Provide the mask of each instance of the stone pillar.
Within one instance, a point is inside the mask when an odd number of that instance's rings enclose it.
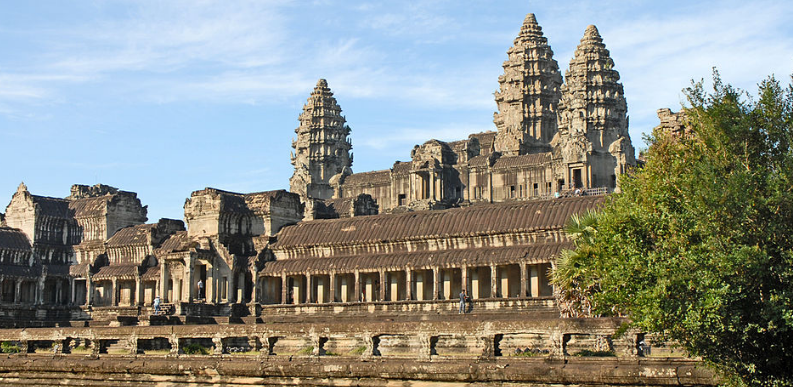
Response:
[[[287,304],[288,300],[287,298],[288,292],[288,282],[287,277],[285,272],[282,272],[281,277],[281,304]]]
[[[464,289],[469,297],[470,297],[470,293],[468,283],[468,268],[466,264],[463,264],[461,268],[461,287],[463,291]]]
[[[89,275],[86,279],[86,306],[89,306],[93,304],[93,283],[92,279]]]
[[[55,293],[55,302],[56,306],[61,304],[63,289],[62,288],[62,280],[58,279],[56,280]]]
[[[388,299],[387,296],[387,290],[388,290],[386,274],[385,270],[380,269],[379,274],[379,279],[380,277],[379,284],[379,301],[385,301]]]
[[[46,281],[46,274],[44,274],[38,279],[37,284],[34,304],[39,305],[43,304],[44,285]]]
[[[433,300],[437,300],[439,299],[440,287],[440,279],[441,271],[439,267],[434,267],[432,268],[433,274]]]
[[[258,276],[258,272],[259,271],[254,268],[252,271],[252,297],[251,302],[254,303],[260,303],[261,298],[260,293],[260,288],[259,284],[260,280]]]
[[[305,276],[305,303],[310,303],[314,302],[313,297],[313,290],[312,277],[310,273],[306,273]]]
[[[405,273],[406,293],[406,300],[413,300],[413,293],[412,274],[412,270],[406,268]]]
[[[430,178],[430,184],[429,188],[430,192],[429,193],[430,199],[434,200],[436,199],[435,192],[435,183],[436,179],[434,170],[429,172]]]
[[[491,272],[491,298],[495,298],[498,297],[498,283],[499,279],[497,275],[498,273],[497,266],[493,265],[490,266]]]
[[[349,283],[348,277],[349,276],[345,275],[340,278],[340,301],[343,303],[349,302],[351,301],[349,297],[349,287],[352,285],[350,284]],[[352,299],[355,300],[355,298]],[[353,287],[354,289],[354,284]]]
[[[336,296],[336,274],[335,272],[331,272],[329,276],[329,302],[331,303],[335,302]]]
[[[355,282],[354,285],[354,291],[355,293],[354,300],[358,302],[361,302],[361,298],[360,279],[360,272],[356,269],[354,273],[354,278]]]
[[[166,282],[166,276],[167,266],[163,262],[160,266],[160,270],[159,291],[159,295],[161,299],[161,302],[170,302],[170,300],[167,296],[167,292],[166,291],[167,287]]]
[[[224,350],[223,339],[219,336],[214,336],[212,339],[214,346],[213,354],[215,355],[219,355],[223,354]]]
[[[135,288],[134,299],[132,303],[132,305],[137,305],[142,306],[144,297],[142,295],[143,290],[142,281],[140,276],[136,276]]]
[[[76,300],[75,277],[71,277],[69,278],[70,296],[70,305],[74,305],[76,302]]]
[[[15,288],[14,300],[14,304],[19,304],[21,300],[21,289],[22,279],[16,279]]]
[[[117,293],[118,295],[117,282],[117,278],[113,276],[112,281],[111,306],[117,306],[118,304],[118,298]]]
[[[179,338],[174,334],[172,334],[169,338],[169,344],[171,345],[170,354],[171,355],[178,355],[180,351]]]
[[[194,278],[194,272],[193,268],[194,264],[194,260],[192,257],[187,261],[186,274],[187,282],[186,286],[187,288],[186,301],[191,304],[193,301],[194,290],[195,290],[197,286],[197,282]],[[184,298],[184,293],[181,297]]]
[[[527,290],[528,286],[527,281],[528,283],[527,267],[525,263],[521,263],[519,264],[520,268],[520,297],[524,297],[528,294]]]

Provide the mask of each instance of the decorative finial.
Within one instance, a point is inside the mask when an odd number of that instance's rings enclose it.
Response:
[[[595,39],[599,40],[602,38],[601,37],[597,28],[595,25],[589,25],[586,29],[584,36],[584,38]]]
[[[534,13],[528,13],[524,21],[524,25],[527,24],[537,25],[538,24]]]
[[[321,78],[321,79],[318,80],[317,85],[316,87],[321,88],[327,88],[328,86],[326,79]]]
[[[27,192],[27,187],[24,182],[21,182],[19,186],[18,187],[17,192],[19,193],[23,192]]]

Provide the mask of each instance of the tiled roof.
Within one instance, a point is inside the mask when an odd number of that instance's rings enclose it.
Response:
[[[480,145],[481,153],[483,155],[488,155],[492,149],[497,133],[498,132],[492,131],[488,132],[485,132],[473,134],[470,135],[469,138],[475,138],[479,141]]]
[[[390,175],[390,170],[381,170],[379,171],[373,171],[369,172],[357,173],[347,176],[344,181],[344,185],[357,185],[376,184],[374,185],[383,184],[390,184],[391,180]]]
[[[35,195],[31,195],[32,200],[37,206],[39,214],[59,218],[67,218],[71,217],[71,212],[69,206],[69,201],[64,199],[55,198]]]
[[[114,278],[123,279],[133,279],[137,277],[138,273],[138,265],[111,265],[100,268],[99,272],[95,274],[92,278],[95,280],[105,280]]]
[[[82,264],[73,265],[69,267],[69,274],[72,276],[81,278],[86,276],[87,272],[90,267],[88,263],[80,263]]]
[[[468,160],[468,165],[472,167],[478,167],[487,166],[488,164],[489,157],[485,155],[480,155],[472,158]]]
[[[19,229],[7,227],[0,227],[0,249],[9,249],[31,251],[31,246],[28,237]]]
[[[143,280],[155,280],[159,279],[160,275],[160,270],[159,266],[153,266],[146,268],[144,272],[141,276]]]
[[[514,202],[490,204],[444,210],[412,212],[340,219],[308,221],[285,227],[277,234],[277,241],[273,246],[274,250],[301,246],[334,245],[381,242],[455,236],[463,236],[562,228],[572,214],[580,213],[598,206],[605,200],[602,196],[586,196],[570,198]]]
[[[31,266],[13,265],[0,265],[0,275],[8,277],[38,278],[41,274],[41,266],[38,265],[30,267]]]
[[[114,234],[107,242],[107,247],[114,247],[141,244],[147,244],[149,240],[148,236],[150,235],[153,229],[157,227],[156,223],[150,224],[137,225],[123,228]]]
[[[294,273],[338,271],[371,270],[403,270],[407,268],[427,268],[435,266],[444,267],[458,267],[463,264],[470,266],[486,266],[492,264],[533,263],[541,263],[548,262],[553,258],[563,249],[568,249],[573,247],[572,243],[539,243],[525,246],[496,247],[473,249],[465,249],[377,254],[365,254],[325,258],[288,259],[266,262],[260,274],[267,275],[279,275],[283,272],[289,274]]]
[[[69,202],[69,208],[73,210],[75,217],[98,217],[104,215],[109,201],[113,199],[113,195],[106,195],[104,196],[76,199]]]
[[[551,153],[549,152],[543,153],[531,154],[515,156],[503,156],[496,160],[492,168],[499,168],[522,167],[532,165],[543,165],[551,162]]]
[[[158,250],[167,253],[171,252],[184,251],[188,251],[194,244],[193,240],[189,238],[186,231],[179,231],[163,242],[161,246]]]

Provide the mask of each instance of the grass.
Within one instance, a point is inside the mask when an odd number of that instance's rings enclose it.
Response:
[[[210,353],[209,349],[197,343],[192,343],[182,348],[182,352],[187,355],[209,355]]]
[[[18,353],[21,351],[20,347],[16,344],[9,342],[3,342],[0,346],[0,351],[3,353]]]
[[[312,346],[308,346],[300,350],[295,354],[297,355],[309,355],[313,354],[314,347]]]
[[[349,353],[352,355],[362,355],[366,350],[366,346],[359,346],[359,347],[352,349]]]

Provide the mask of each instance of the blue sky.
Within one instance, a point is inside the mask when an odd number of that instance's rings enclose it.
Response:
[[[771,73],[786,83],[793,72],[793,2],[781,1],[447,1],[265,1],[147,1],[7,1],[0,4],[0,156],[4,162],[0,178],[0,212],[22,180],[34,194],[67,197],[70,185],[103,183],[136,192],[149,209],[150,222],[162,217],[183,218],[183,203],[191,192],[208,186],[240,192],[288,188],[290,146],[303,104],[319,78],[327,79],[351,127],[355,172],[388,168],[397,160],[407,160],[412,146],[432,138],[455,141],[475,132],[494,130],[492,115],[496,109],[493,96],[506,54],[527,13],[534,12],[564,72],[587,25],[596,24],[624,82],[634,146],[643,149],[642,135],[657,125],[656,108],[679,108],[691,79],[709,78],[713,65],[719,68],[724,80],[754,93],[757,83]]]

